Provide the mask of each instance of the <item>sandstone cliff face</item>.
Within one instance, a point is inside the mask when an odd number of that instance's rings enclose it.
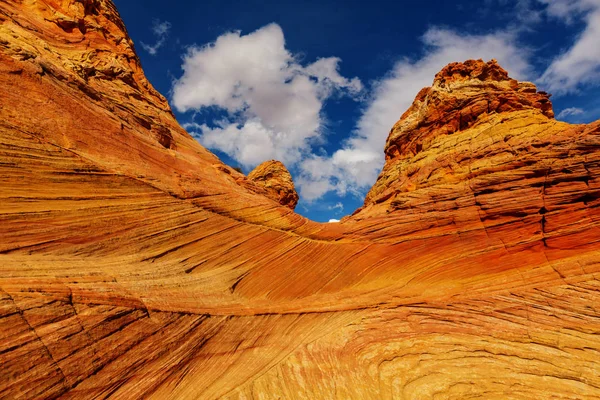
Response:
[[[281,162],[274,160],[270,160],[261,164],[248,174],[248,178],[259,186],[265,189],[267,197],[271,198],[283,205],[288,207],[293,210],[296,206],[299,198],[294,185],[291,175],[285,166]]]
[[[367,196],[364,207],[353,216],[354,220],[391,215],[395,222],[398,233],[415,233],[415,226],[426,226],[439,232],[457,232],[483,226],[490,237],[498,237],[506,244],[525,246],[541,243],[546,249],[562,248],[565,242],[586,244],[592,237],[569,238],[568,230],[594,222],[587,217],[594,213],[599,201],[598,172],[600,122],[587,125],[571,125],[554,120],[550,102],[546,93],[537,91],[533,84],[513,81],[495,61],[473,61],[449,64],[436,76],[433,86],[422,90],[411,107],[393,128],[386,144],[386,163],[377,181]],[[565,225],[566,215],[571,215],[572,223]]]
[[[395,127],[386,148],[387,164],[360,211],[340,224],[314,224],[262,194],[256,183],[227,167],[177,125],[164,99],[147,84],[119,16],[110,1],[9,0],[0,3],[0,294],[0,398],[306,398],[599,398],[600,305],[600,214],[598,210],[600,124],[570,125],[553,120],[547,96],[529,85],[512,81],[495,63],[469,62],[447,66]]]
[[[386,163],[384,169],[378,180],[366,197],[365,205],[380,201],[381,193],[391,188],[404,186],[406,191],[411,191],[412,187],[401,182],[399,171],[403,169],[402,163],[412,163],[418,153],[426,153],[451,135],[472,137],[475,129],[494,116],[501,115],[523,120],[543,116],[539,121],[545,123],[552,119],[554,115],[548,93],[538,92],[534,84],[527,82],[519,82],[509,77],[506,71],[499,66],[495,60],[486,63],[481,60],[470,60],[463,63],[451,63],[437,74],[432,86],[421,90],[410,107],[392,129],[385,145]],[[507,129],[497,126],[506,122],[501,120],[486,127],[490,131],[497,130],[502,133]],[[531,133],[537,133],[539,127],[535,124]],[[485,154],[478,158],[487,158]],[[517,115],[515,111],[523,111]]]

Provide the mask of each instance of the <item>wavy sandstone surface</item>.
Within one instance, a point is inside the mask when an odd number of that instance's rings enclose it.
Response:
[[[166,101],[147,81],[119,15],[110,0],[2,0],[0,10],[0,399],[72,398],[237,399],[463,399],[600,398],[600,123],[572,125],[554,120],[548,96],[529,83],[515,82],[492,60],[451,64],[442,70],[392,129],[385,149],[386,165],[360,210],[338,224],[317,224],[294,213],[286,174],[276,195],[265,188],[269,172],[265,168],[256,182],[225,165],[179,127]]]

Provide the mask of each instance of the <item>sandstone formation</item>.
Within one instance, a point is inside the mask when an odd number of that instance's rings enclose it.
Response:
[[[130,39],[111,0],[3,0],[0,11],[0,399],[74,398],[237,399],[463,399],[600,398],[600,122],[575,126],[553,120],[549,97],[530,84],[513,81],[495,62],[471,61],[450,65],[437,75],[432,87],[423,90],[392,131],[386,147],[386,165],[361,209],[338,224],[320,224],[307,220],[262,193],[259,184],[229,168],[179,128],[165,100],[145,79]]]
[[[293,210],[296,206],[299,198],[294,186],[291,174],[281,162],[274,160],[270,160],[259,165],[252,171],[248,174],[248,178],[266,191],[265,196],[273,199],[282,205],[289,207]]]

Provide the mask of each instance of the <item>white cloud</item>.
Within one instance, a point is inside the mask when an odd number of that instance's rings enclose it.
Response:
[[[344,207],[342,203],[340,202],[335,203],[337,204],[328,207],[328,210],[339,210],[337,211],[342,212],[344,209]]]
[[[142,48],[152,55],[156,55],[158,51],[164,44],[169,34],[171,26],[170,22],[166,21],[161,22],[160,20],[153,20],[152,31],[155,37],[156,37],[156,41],[154,45],[149,45],[141,41]]]
[[[352,95],[356,95],[360,93],[362,89],[362,84],[358,78],[348,79],[341,76],[338,71],[338,64],[342,61],[336,57],[328,57],[319,59],[305,68],[305,72],[309,75],[317,79],[319,89],[321,98],[325,98],[331,95],[334,90],[338,88],[343,88],[348,90]]]
[[[537,0],[546,6],[546,12],[549,16],[561,19],[568,23],[572,23],[576,18],[592,10],[597,9],[600,5],[600,1],[596,0]]]
[[[200,125],[201,136],[199,138],[206,147],[218,149],[225,152],[245,166],[254,166],[259,164],[267,159],[290,159],[287,155],[281,153],[289,150],[282,146],[278,146],[273,140],[274,132],[265,127],[258,119],[246,121],[245,125],[230,124],[225,121],[221,127],[209,128],[206,124]]]
[[[327,222],[332,223],[338,223],[341,221],[337,219],[331,219]]]
[[[432,83],[434,75],[450,62],[481,58],[487,60],[494,58],[518,80],[532,76],[527,57],[530,52],[517,42],[518,30],[492,32],[484,35],[470,35],[447,29],[431,28],[422,37],[424,53],[420,59],[401,59],[385,77],[375,82],[354,132],[336,151],[329,155],[313,151],[314,144],[322,142],[325,123],[323,107],[326,100],[336,94],[348,95],[356,98],[362,94],[362,84],[357,78],[349,79],[339,73],[340,59],[335,57],[323,58],[304,66],[286,49],[283,32],[277,24],[271,24],[247,35],[233,32],[222,35],[213,43],[190,49],[183,59],[183,76],[174,83],[172,95],[173,105],[181,112],[215,107],[226,113],[223,119],[185,126],[205,146],[225,152],[246,167],[251,167],[267,159],[279,159],[295,170],[294,179],[303,200],[310,202],[333,190],[341,196],[349,193],[361,196],[373,185],[384,162],[383,148],[391,128],[409,106],[420,89]]]
[[[297,188],[299,188],[299,194],[301,199],[309,203],[321,197],[326,193],[335,189],[335,186],[331,182],[331,175],[328,175],[321,178],[313,176],[307,176],[302,175],[293,178]]]
[[[494,58],[515,78],[522,79],[530,75],[530,66],[527,60],[527,50],[517,44],[515,33],[501,31],[483,35],[468,35],[445,29],[433,28],[426,32],[422,39],[426,51],[423,57],[415,61],[407,59],[399,60],[387,77],[375,82],[373,92],[353,134],[341,149],[333,153],[331,157],[313,156],[301,164],[302,172],[300,190],[301,196],[309,201],[318,198],[328,191],[334,190],[343,195],[348,192],[362,195],[375,181],[384,161],[384,145],[390,130],[410,105],[421,88],[431,85],[434,75],[450,62],[481,58],[487,60]]]
[[[600,0],[538,0],[547,5],[546,12],[551,16],[560,19],[569,24],[580,19],[584,22],[585,27],[572,46],[565,52],[555,58],[538,81],[548,90],[558,95],[576,91],[583,85],[600,85],[600,26]]]
[[[320,59],[304,67],[286,48],[283,32],[277,24],[270,24],[248,35],[232,32],[222,35],[213,43],[200,47],[192,47],[184,57],[183,64],[184,75],[174,83],[172,95],[173,104],[179,111],[198,110],[209,107],[216,107],[226,112],[226,118],[209,124],[196,125],[196,130],[191,132],[207,147],[224,151],[245,166],[250,167],[271,158],[279,159],[290,166],[298,162],[311,151],[311,143],[321,141],[325,123],[322,109],[325,101],[334,94],[358,95],[362,90],[362,83],[356,78],[348,79],[339,74],[339,58],[332,57]]]
[[[566,118],[570,116],[574,116],[583,114],[584,112],[585,111],[580,108],[574,107],[571,107],[564,109],[557,115],[557,119],[562,119]]]

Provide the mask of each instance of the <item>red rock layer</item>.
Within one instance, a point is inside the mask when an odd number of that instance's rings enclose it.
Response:
[[[428,118],[429,130],[405,115],[390,137],[386,166],[361,211],[341,224],[316,224],[257,192],[257,185],[223,164],[177,125],[164,99],[148,85],[119,16],[110,1],[11,0],[0,3],[0,299],[0,398],[408,398],[600,398],[599,362],[600,244],[598,201],[598,154],[599,123],[573,126],[552,120],[547,97],[510,80],[495,64],[471,62],[448,67],[432,88],[447,111],[441,113],[421,94],[413,109]],[[480,113],[470,97],[502,102]],[[448,128],[464,112],[472,116],[451,135]]]

